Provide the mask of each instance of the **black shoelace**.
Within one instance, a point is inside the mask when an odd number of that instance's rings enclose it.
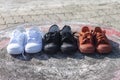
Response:
[[[62,33],[62,42],[73,43],[77,42],[76,41],[76,39],[74,37],[74,33],[66,32],[64,33]]]
[[[45,42],[48,43],[52,42],[56,43],[59,42],[60,36],[59,32],[48,32],[45,36]]]

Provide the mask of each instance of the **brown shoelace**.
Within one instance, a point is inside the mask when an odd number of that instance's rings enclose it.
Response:
[[[97,40],[97,44],[101,44],[100,43],[104,44],[108,44],[108,42],[104,33],[95,33],[96,38]]]
[[[86,32],[83,36],[83,39],[82,44],[88,43],[92,43],[92,36],[91,38],[92,34],[90,32]]]

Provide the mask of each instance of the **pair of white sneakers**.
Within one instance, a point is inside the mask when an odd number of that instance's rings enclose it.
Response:
[[[37,53],[41,51],[42,49],[42,32],[38,29],[40,28],[34,27],[30,28],[29,30],[25,30],[24,28],[15,29],[12,33],[10,41],[7,47],[7,52],[10,54],[23,54],[24,52],[29,53]]]

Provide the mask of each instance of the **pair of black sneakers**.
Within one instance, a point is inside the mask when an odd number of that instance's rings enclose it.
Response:
[[[74,36],[74,32],[73,34],[70,27],[71,26],[65,25],[61,31],[57,25],[52,25],[49,29],[48,33],[45,34],[44,39],[44,43],[45,43],[44,47],[44,51],[47,53],[54,53],[52,54],[59,52],[57,51],[61,51],[63,53],[69,53],[67,54],[72,53],[77,51],[77,40]]]

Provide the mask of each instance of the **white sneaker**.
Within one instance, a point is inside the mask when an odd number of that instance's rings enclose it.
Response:
[[[25,52],[28,53],[37,53],[41,51],[42,49],[42,36],[40,30],[37,28],[33,28],[35,27],[32,28],[26,32],[27,45],[26,43],[25,48]]]
[[[11,36],[10,41],[7,47],[7,52],[10,54],[19,54],[24,53],[25,37],[25,35],[23,31],[19,29],[17,29],[13,31]],[[24,29],[24,31],[25,31],[25,30]]]

